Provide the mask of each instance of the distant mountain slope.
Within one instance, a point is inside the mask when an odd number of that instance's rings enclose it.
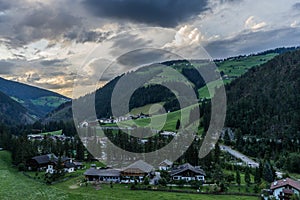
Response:
[[[279,139],[288,138],[300,138],[300,50],[297,50],[280,55],[268,62],[258,67],[252,68],[245,74],[241,78],[237,79],[227,86],[228,104],[228,110],[226,124],[230,127],[239,128],[245,136],[246,135],[254,136],[257,138],[275,138]]]
[[[28,110],[30,114],[40,118],[46,115],[47,113],[56,108],[63,103],[70,100],[70,99],[62,95],[43,89],[35,87],[21,83],[0,78],[0,91],[9,96],[13,99],[18,102]]]
[[[247,56],[239,56],[221,60],[217,60],[216,63],[220,70],[223,74],[224,82],[228,83],[236,79],[253,67],[265,63],[277,55],[291,50],[292,51],[296,50],[296,48],[279,48],[277,49]],[[187,61],[169,61],[161,64],[171,66],[189,79],[195,85],[195,90],[199,90],[200,95],[198,96],[201,98],[209,96],[206,86],[203,87],[204,83],[202,79],[189,64]],[[111,92],[119,78],[119,76],[108,83],[102,88],[98,89],[96,92],[96,107],[98,118],[111,116],[110,107]],[[164,104],[165,107],[174,108],[170,110],[176,110],[177,104],[173,97],[164,99],[155,99],[144,98],[146,95],[141,96],[142,89],[147,95],[147,90],[144,88],[136,91],[136,99],[133,95],[129,105],[130,109],[141,107],[145,105],[157,102],[168,102]],[[71,103],[67,103],[50,113],[44,120],[47,121],[71,120],[72,114]],[[166,81],[172,82],[177,77],[167,76],[164,75],[164,70],[162,69],[160,78],[158,75],[154,82],[159,83]],[[154,94],[161,94],[161,88],[157,88],[154,92],[151,87],[148,91]],[[138,72],[143,75],[144,70],[152,66],[148,66]],[[87,95],[79,100],[92,97],[91,95]],[[82,116],[83,120],[86,116]]]
[[[1,92],[0,93],[0,123],[3,123],[7,125],[15,125],[26,124],[34,122],[35,119],[31,116],[29,114],[25,108],[19,103],[15,101],[8,96]]]
[[[47,123],[51,121],[67,121],[71,121],[73,116],[72,115],[72,103],[73,102],[69,101],[62,104],[58,107],[47,114],[42,120],[43,123]]]

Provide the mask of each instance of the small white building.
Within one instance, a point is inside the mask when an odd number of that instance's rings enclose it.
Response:
[[[167,159],[163,161],[159,164],[158,168],[159,166],[159,170],[166,171],[171,169],[173,165],[173,161],[172,163],[171,161]]]
[[[177,135],[175,134],[177,133],[168,131],[164,131],[160,133],[161,136],[168,137],[172,136],[173,137]]]
[[[72,160],[65,162],[64,165],[64,171],[68,173],[70,173],[75,172],[76,166],[73,162]]]
[[[290,178],[285,178],[287,179],[283,179],[275,181],[271,184],[270,190],[272,191],[272,196],[276,198],[278,200],[282,200],[291,199],[291,196],[295,194],[298,195],[300,194],[300,182],[298,181],[296,181]]]
[[[46,173],[48,173],[53,174],[55,170],[54,171],[54,166],[52,165],[48,165],[47,170],[46,168]]]

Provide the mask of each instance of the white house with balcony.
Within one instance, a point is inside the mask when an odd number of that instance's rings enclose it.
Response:
[[[290,178],[285,178],[287,179],[283,179],[275,181],[271,184],[270,190],[272,194],[271,197],[273,197],[278,200],[285,200],[292,199],[290,198],[294,195],[299,195],[300,193],[300,182],[292,179]],[[266,198],[268,198],[267,196]]]

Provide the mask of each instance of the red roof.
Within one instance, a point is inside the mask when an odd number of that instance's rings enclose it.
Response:
[[[300,191],[300,182],[289,178],[287,178],[285,179],[279,180],[274,182],[271,184],[271,188],[269,189],[273,190],[279,188],[284,187],[288,185]]]

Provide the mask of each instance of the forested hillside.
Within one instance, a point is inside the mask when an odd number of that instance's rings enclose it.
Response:
[[[278,56],[262,66],[253,68],[239,79],[236,80],[226,87],[228,98],[228,105],[227,126],[239,128],[241,129],[242,133],[252,135],[259,137],[265,137],[281,139],[288,137],[291,138],[295,138],[299,137],[300,125],[300,57],[300,51],[294,51]]]
[[[275,58],[259,67],[252,68],[240,78],[227,85],[228,107],[226,122],[226,126],[234,128],[236,133],[236,148],[241,151],[251,156],[266,158],[271,158],[277,161],[277,166],[281,168],[284,167],[294,172],[299,171],[300,157],[295,154],[289,154],[292,152],[299,152],[300,128],[300,50],[285,53],[275,57]],[[294,166],[291,162],[298,162]],[[293,155],[294,157],[290,158]]]
[[[23,106],[6,95],[4,93],[0,92],[0,123],[3,123],[7,125],[17,125],[30,123],[34,122],[35,119],[31,116],[29,115],[27,111]]]
[[[47,113],[56,108],[63,103],[70,100],[70,99],[62,95],[47,90],[17,82],[4,79],[0,77],[0,91],[13,99],[18,102],[29,111],[30,114],[35,116],[38,118],[44,117]]]

